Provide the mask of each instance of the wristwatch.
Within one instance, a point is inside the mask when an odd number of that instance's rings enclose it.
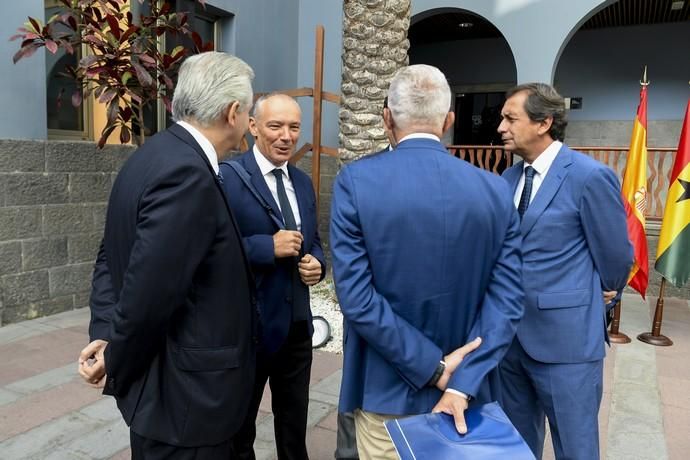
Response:
[[[434,387],[439,380],[443,374],[446,368],[446,363],[442,360],[441,360],[435,370],[432,376],[427,384],[427,386]]]

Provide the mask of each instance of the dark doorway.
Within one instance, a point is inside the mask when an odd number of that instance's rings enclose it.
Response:
[[[454,144],[469,145],[502,145],[501,137],[496,131],[500,122],[500,112],[505,101],[505,92],[483,92],[481,93],[462,93],[456,94],[455,109],[456,118],[454,130]]]

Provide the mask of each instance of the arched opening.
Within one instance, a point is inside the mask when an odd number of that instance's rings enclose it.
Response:
[[[570,40],[562,46],[562,52],[556,66],[554,86],[572,102],[566,141],[572,145],[615,146],[628,146],[632,125],[639,99],[639,82],[646,64],[651,83],[648,89],[648,145],[655,147],[676,147],[688,94],[688,81],[690,73],[690,61],[687,57],[687,45],[690,41],[690,0],[619,0],[593,12],[581,21],[581,25],[571,36]]]
[[[499,30],[485,18],[470,11],[456,8],[440,8],[424,11],[412,17],[408,37],[410,41],[410,64],[427,64],[437,66],[448,78],[453,94],[452,102],[456,117],[455,127],[447,133],[443,140],[446,144],[481,145],[500,145],[501,141],[496,129],[500,121],[500,111],[503,104],[505,91],[516,84],[517,74],[515,62],[510,46]]]

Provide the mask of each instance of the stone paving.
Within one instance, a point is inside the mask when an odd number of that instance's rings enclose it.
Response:
[[[128,430],[122,421],[113,400],[82,383],[76,373],[76,356],[87,340],[88,310],[82,309],[0,328],[0,459],[129,459]],[[667,298],[662,332],[674,340],[674,346],[667,348],[653,347],[634,340],[637,334],[648,330],[656,299],[650,297],[646,303],[636,295],[624,294],[621,330],[634,338],[629,345],[614,345],[609,351],[605,364],[604,396],[600,413],[602,458],[634,460],[653,459],[686,460],[690,447],[690,305],[686,300]],[[332,459],[335,445],[336,409],[342,362],[340,354],[316,351],[310,389],[308,446],[311,460]],[[256,449],[258,460],[275,459],[270,396],[267,389],[258,418]],[[553,453],[548,441],[543,458],[552,459]]]

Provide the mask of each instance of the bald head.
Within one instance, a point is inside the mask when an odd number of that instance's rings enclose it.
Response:
[[[271,93],[260,98],[255,102],[253,114],[250,119],[249,128],[255,139],[255,144],[263,156],[275,166],[281,166],[290,159],[294,153],[301,129],[301,111],[299,105],[292,97],[277,93]]]
[[[286,105],[290,105],[295,108],[301,117],[301,108],[295,99],[282,93],[273,92],[262,96],[254,103],[252,115],[253,119],[260,119],[264,110],[264,107],[268,101],[272,101],[276,104]]]

